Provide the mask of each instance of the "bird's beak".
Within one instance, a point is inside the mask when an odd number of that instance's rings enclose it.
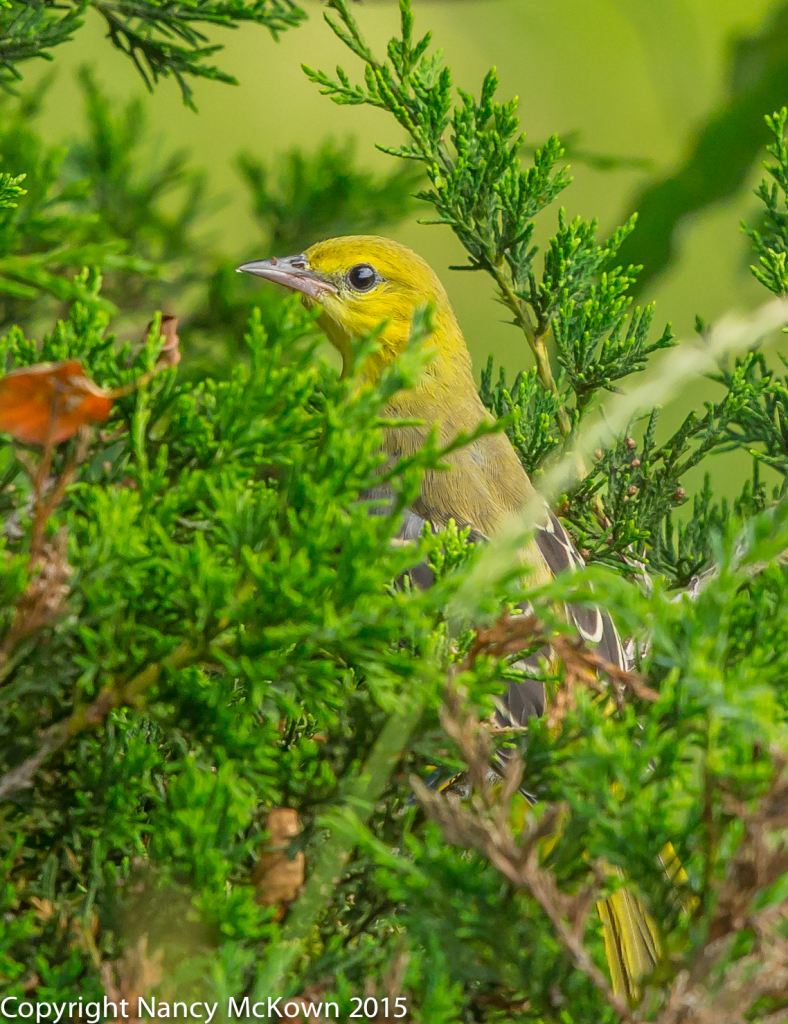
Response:
[[[328,294],[335,294],[339,291],[334,284],[310,269],[306,256],[302,254],[288,257],[279,257],[245,263],[237,268],[237,272],[247,272],[284,286],[292,290],[300,292],[319,303]]]

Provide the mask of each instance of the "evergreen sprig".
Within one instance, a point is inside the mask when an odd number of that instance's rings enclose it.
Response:
[[[788,120],[788,108],[783,108],[770,116],[766,115],[765,121],[773,138],[766,149],[777,162],[764,164],[773,182],[763,180],[756,192],[764,205],[763,224],[760,230],[743,225],[744,230],[749,236],[758,259],[757,265],[751,267],[752,273],[763,286],[777,295],[784,295],[788,290],[788,271],[785,266],[788,253],[788,210],[786,206],[788,194],[788,145],[786,141],[786,124]]]
[[[665,574],[673,585],[685,586],[711,554],[711,536],[700,531],[697,538],[704,542],[689,555],[684,555],[682,564],[667,556],[672,542],[664,540],[671,535],[674,512],[688,500],[682,478],[713,452],[719,450],[721,440],[742,406],[752,395],[746,383],[739,380],[719,403],[707,403],[705,415],[690,412],[675,432],[663,443],[657,444],[655,435],[660,411],[655,409],[649,417],[640,442],[630,436],[619,439],[607,451],[598,451],[598,457],[587,476],[568,495],[562,511],[575,529],[575,537],[585,558],[620,567],[630,560],[654,572]]]
[[[754,398],[742,406],[734,421],[728,425],[721,447],[730,450],[745,448],[758,460],[777,472],[783,478],[782,493],[788,476],[788,376],[780,374],[770,367],[761,351],[757,351],[735,362],[733,368],[722,366],[714,379],[727,388],[734,376],[746,375]],[[781,298],[788,294],[788,277],[785,264],[788,251],[788,143],[786,136],[788,109],[784,108],[765,118],[772,140],[766,149],[776,162],[764,163],[772,182],[763,180],[756,192],[764,207],[761,225],[758,230],[743,223],[743,228],[750,238],[759,261],[750,268],[753,275],[765,288]],[[779,356],[785,366],[785,357],[780,352]]]
[[[562,439],[557,424],[559,401],[557,397],[543,388],[538,379],[536,369],[518,372],[510,388],[507,384],[505,370],[501,366],[496,384],[492,385],[493,369],[493,359],[491,355],[481,375],[480,396],[485,406],[499,418],[506,420],[506,432],[527,472],[533,477],[538,476],[540,469],[550,455],[560,447]]]
[[[154,274],[154,265],[140,253],[129,252],[128,243],[118,234],[98,229],[95,212],[86,208],[90,183],[65,172],[66,147],[46,145],[33,124],[49,84],[43,81],[34,91],[17,96],[1,98],[0,156],[5,167],[26,169],[22,175],[4,172],[5,201],[0,205],[0,326],[4,327],[51,310],[52,302],[68,302],[83,296],[79,272],[85,264],[140,276]]]
[[[309,154],[297,149],[284,155],[275,169],[248,151],[238,155],[238,170],[249,191],[251,209],[257,225],[275,254],[296,254],[315,241],[346,234],[364,234],[384,230],[415,210],[412,194],[421,182],[422,174],[413,166],[400,166],[385,174],[376,174],[357,167],[355,142],[350,140],[341,145],[329,138]]]
[[[18,204],[16,201],[22,195],[26,194],[26,190],[21,186],[26,176],[25,174],[14,176],[7,172],[0,173],[0,208],[16,208]]]
[[[305,17],[304,11],[292,0],[169,0],[164,4],[150,0],[91,0],[91,5],[105,20],[111,42],[132,60],[149,89],[161,78],[173,77],[178,83],[185,104],[195,109],[189,78],[199,78],[237,84],[236,78],[206,61],[223,48],[220,44],[208,44],[207,35],[196,26],[205,25],[235,28],[244,23],[252,23],[266,27],[274,37],[287,28],[298,25]]]
[[[162,78],[174,78],[178,84],[185,104],[194,110],[193,93],[189,79],[199,78],[235,84],[236,79],[210,62],[210,58],[223,48],[221,44],[210,44],[201,26],[235,28],[244,23],[253,23],[267,28],[275,38],[286,28],[298,25],[305,17],[304,11],[292,0],[128,0],[9,0],[0,7],[0,81],[6,85],[22,76],[17,66],[35,57],[51,59],[51,50],[70,39],[83,22],[88,9],[94,10],[102,17],[112,44],[131,59],[149,89]]]
[[[632,556],[649,569],[664,574],[674,583],[684,587],[712,556],[713,538],[731,518],[755,514],[784,494],[788,472],[788,378],[771,368],[758,347],[709,376],[724,389],[724,397],[718,403],[707,403],[705,415],[690,414],[672,437],[658,447],[653,447],[654,414],[650,419],[639,451],[636,440],[620,441],[596,464],[584,482],[570,496],[565,512],[576,530],[577,541],[592,560],[598,558],[609,563]],[[757,280],[778,297],[786,294],[785,260],[788,249],[788,216],[785,211],[788,182],[788,147],[785,142],[788,112],[784,109],[765,118],[773,140],[766,148],[775,161],[765,165],[773,182],[762,181],[756,193],[766,208],[759,230],[744,225],[759,261],[750,269]],[[693,500],[692,513],[686,522],[679,522],[673,512],[688,499],[681,478],[708,455],[746,450],[757,463],[753,480],[744,480],[740,496],[732,504],[714,501],[707,484]],[[784,480],[769,494],[757,471],[758,462],[776,471]],[[705,329],[700,319],[697,327],[702,336]]]
[[[20,0],[7,0],[0,7],[0,83],[6,87],[22,77],[17,66],[33,58],[51,59],[50,50],[70,39],[83,22],[82,16],[88,5],[88,0],[77,3],[57,4],[43,0],[33,0],[27,3]]]

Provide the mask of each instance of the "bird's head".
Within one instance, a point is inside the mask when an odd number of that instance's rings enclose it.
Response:
[[[434,330],[431,341],[439,356],[452,356],[451,350],[464,345],[445,290],[430,266],[412,250],[389,239],[375,236],[344,236],[316,243],[302,254],[247,263],[238,268],[300,292],[307,306],[320,305],[319,324],[342,355],[346,374],[352,367],[352,342],[382,326],[379,351],[365,368],[365,376],[375,378],[407,347],[414,316],[418,309],[430,306],[433,312]]]

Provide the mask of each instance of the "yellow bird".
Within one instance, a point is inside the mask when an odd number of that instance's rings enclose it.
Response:
[[[384,449],[392,461],[420,450],[430,430],[436,426],[441,444],[451,443],[461,431],[469,433],[492,417],[481,402],[473,377],[470,354],[445,290],[431,267],[413,251],[391,240],[374,236],[345,236],[316,243],[303,254],[246,263],[238,268],[301,293],[306,304],[320,306],[318,323],[343,357],[345,375],[354,369],[352,341],[382,326],[378,349],[359,370],[370,383],[407,348],[416,311],[428,305],[433,309],[433,330],[427,342],[433,356],[414,387],[396,394],[386,412],[393,418],[421,420],[421,425],[385,429]],[[448,471],[426,471],[413,513],[439,529],[450,520],[491,538],[512,515],[525,510],[535,491],[505,433],[494,433],[483,437],[452,454]],[[624,888],[599,907],[614,989],[632,999],[637,996],[637,980],[650,972],[660,955],[655,927],[639,899]],[[534,551],[525,555],[544,579],[583,564],[567,532],[547,508],[544,521],[536,532]],[[618,634],[607,611],[574,607],[568,610],[579,632],[608,660],[624,668],[627,664]],[[505,700],[507,723],[524,724],[529,717],[542,715],[546,706],[543,685],[534,679],[510,684]]]

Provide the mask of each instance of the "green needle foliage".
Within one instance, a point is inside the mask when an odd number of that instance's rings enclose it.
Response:
[[[531,585],[518,560],[454,527],[403,545],[397,534],[425,470],[452,456],[431,441],[411,460],[388,470],[393,506],[369,498],[384,469],[380,446],[392,396],[424,369],[428,311],[413,326],[413,344],[375,390],[341,378],[320,357],[315,319],[295,299],[229,285],[232,265],[201,240],[202,180],[180,153],[145,164],[141,107],[115,108],[85,72],[89,133],[66,149],[49,150],[34,130],[35,99],[7,100],[1,112],[0,281],[9,280],[0,347],[3,375],[45,362],[78,360],[92,381],[117,391],[108,420],[54,445],[25,446],[0,436],[0,991],[13,1007],[76,1002],[98,1023],[102,998],[216,1004],[213,1021],[275,1017],[267,998],[322,1003],[322,1019],[394,1018],[437,1024],[459,1021],[575,1024],[776,1021],[787,1007],[786,880],[788,584],[786,503],[764,480],[786,472],[786,382],[756,347],[716,372],[721,397],[661,439],[657,411],[599,449],[559,508],[592,566],[544,585]],[[469,269],[489,273],[524,340],[524,368],[511,385],[488,364],[480,391],[533,477],[564,456],[606,397],[673,342],[669,330],[651,333],[653,310],[630,310],[635,270],[616,261],[630,224],[599,242],[594,221],[558,219],[543,259],[532,244],[535,224],[570,181],[552,139],[526,165],[513,103],[497,103],[492,73],[477,98],[452,92],[449,70],[413,39],[409,6],[384,62],[373,56],[345,5],[334,0],[335,30],[366,65],[362,87],[344,74],[309,73],[338,102],[388,109],[408,133],[405,170],[370,176],[333,142],[307,154],[242,158],[261,245],[281,253],[337,231],[377,230],[407,214],[413,187],[465,244]],[[663,957],[632,1007],[611,991],[596,902],[623,886],[636,890],[656,922]],[[774,187],[761,190],[768,216],[754,239],[761,282],[783,296],[786,113],[772,117]],[[492,727],[495,702],[522,670],[517,659],[550,645],[555,656],[542,664],[550,712],[519,735]],[[612,672],[577,642],[561,610],[566,602],[606,606],[635,651],[639,673]],[[181,312],[183,347],[210,339],[214,350],[183,372],[157,314],[143,344],[116,337],[99,267],[121,315],[147,322],[161,298]],[[686,476],[716,452],[753,451],[757,470],[735,502],[719,501],[709,484],[688,496]],[[471,799],[434,792],[420,783],[436,767],[464,773]],[[497,751],[514,767],[504,782],[490,781],[488,767]],[[2,378],[2,411],[27,376]],[[436,583],[421,591],[410,573],[427,562]],[[359,342],[357,366],[378,342],[374,335]],[[41,6],[56,26],[68,8]],[[513,613],[526,600],[534,616]]]
[[[785,133],[788,111],[784,108],[772,117],[766,116],[766,122],[774,141],[766,148],[777,163],[765,165],[773,182],[762,181],[757,193],[765,208],[765,218],[762,232],[745,226],[745,230],[752,240],[754,249],[758,257],[758,265],[751,268],[757,280],[776,295],[785,295],[788,282],[785,265],[788,237],[788,215],[786,211],[786,194],[788,190],[788,148],[786,144]]]
[[[0,12],[0,65],[2,69],[1,81],[6,87],[22,77],[17,66],[35,57],[51,58],[48,50],[69,40],[82,23],[81,15],[88,4],[60,5],[44,2],[3,2]]]
[[[221,44],[210,44],[204,31],[208,26],[234,28],[247,22],[266,27],[275,38],[282,30],[300,24],[306,13],[291,0],[179,0],[163,3],[158,0],[68,0],[64,3],[57,0],[5,0],[0,7],[0,83],[7,87],[20,78],[19,65],[35,57],[50,59],[53,48],[69,40],[83,23],[86,12],[92,10],[102,17],[111,43],[131,59],[149,89],[159,80],[172,77],[178,84],[185,104],[195,110],[190,79],[199,78],[235,84],[237,80],[208,61],[222,48]]]
[[[191,165],[186,151],[162,152],[152,145],[142,98],[137,96],[121,107],[113,103],[86,66],[77,72],[85,103],[85,133],[70,144],[63,167],[63,177],[69,183],[84,182],[86,187],[78,209],[92,220],[92,233],[97,241],[108,242],[122,239],[128,251],[152,268],[149,274],[122,271],[105,274],[104,292],[122,306],[127,315],[138,309],[143,316],[203,278],[214,258],[204,229],[205,219],[218,204],[207,197],[206,175]]]
[[[396,223],[416,207],[410,196],[422,181],[418,169],[407,165],[395,167],[391,173],[379,175],[356,168],[356,146],[352,141],[339,145],[329,138],[309,157],[299,150],[293,150],[284,157],[274,177],[264,162],[249,152],[239,154],[238,167],[242,178],[249,190],[254,218],[275,253],[296,254],[316,240],[352,233],[369,233],[382,230]]]
[[[4,209],[9,208],[16,208],[18,204],[15,201],[19,196],[24,195],[26,191],[21,184],[25,178],[24,174],[15,177],[4,171],[0,176],[0,207]]]
[[[82,67],[78,74],[85,100],[87,134],[72,144],[68,153],[69,170],[75,177],[89,180],[94,208],[102,228],[115,236],[127,238],[134,250],[144,254],[157,263],[168,263],[179,257],[196,241],[193,235],[195,222],[205,215],[205,176],[188,166],[188,154],[181,150],[162,155],[159,162],[148,163],[144,177],[140,177],[143,161],[143,146],[149,143],[144,108],[140,97],[133,99],[118,113],[88,67]],[[174,212],[168,214],[163,207],[175,194],[179,199]]]
[[[16,181],[18,200],[5,203],[0,211],[0,323],[5,327],[52,314],[53,304],[72,301],[83,294],[81,279],[76,273],[86,264],[132,275],[149,275],[155,270],[151,261],[129,250],[129,246],[119,234],[98,227],[95,210],[89,210],[90,183],[84,178],[74,178],[66,172],[64,165],[67,155],[66,147],[47,145],[35,127],[35,120],[48,87],[46,81],[32,92],[16,97],[4,97],[0,102],[0,156],[5,168],[25,168],[21,177],[5,171],[5,182]]]

